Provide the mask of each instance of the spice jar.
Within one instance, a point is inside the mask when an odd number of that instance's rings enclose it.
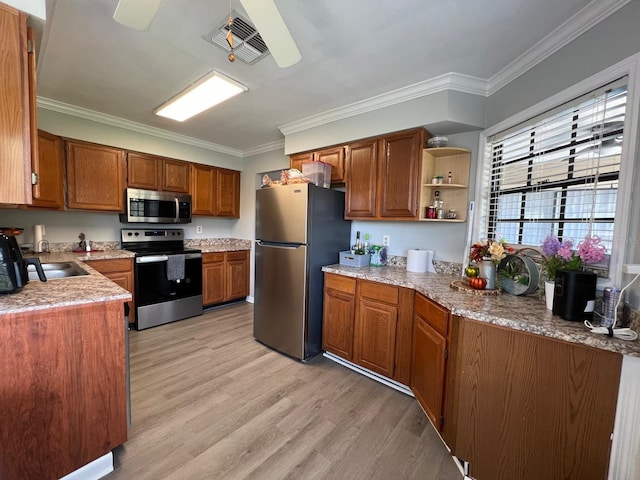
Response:
[[[447,218],[450,219],[455,219],[457,218],[457,214],[455,209],[449,209],[449,210],[447,214]]]

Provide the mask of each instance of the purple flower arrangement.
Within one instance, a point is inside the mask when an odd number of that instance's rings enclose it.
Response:
[[[587,236],[578,245],[576,250],[573,249],[573,243],[570,239],[562,242],[555,236],[551,234],[546,237],[541,246],[542,253],[544,258],[543,265],[547,278],[551,281],[555,280],[557,269],[576,270],[580,269],[587,264],[596,264],[604,259],[606,251],[606,247],[602,245],[600,237],[596,236]]]

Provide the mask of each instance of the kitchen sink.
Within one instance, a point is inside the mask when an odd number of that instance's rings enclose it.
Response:
[[[50,263],[42,263],[42,269],[44,270],[47,280],[64,278],[87,275],[89,273],[73,262],[52,262]],[[28,265],[28,276],[29,280],[39,280],[39,278],[34,265]]]

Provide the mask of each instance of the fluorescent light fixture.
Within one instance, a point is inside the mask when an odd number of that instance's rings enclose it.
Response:
[[[247,87],[215,71],[214,70],[190,86],[182,92],[166,102],[154,111],[155,114],[176,120],[181,122],[232,97],[248,90]]]

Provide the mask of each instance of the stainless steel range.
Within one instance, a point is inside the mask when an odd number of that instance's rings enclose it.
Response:
[[[136,315],[135,329],[140,330],[202,314],[203,310],[202,291],[202,255],[200,250],[184,248],[184,229],[121,229],[121,247],[136,254],[134,272]]]

